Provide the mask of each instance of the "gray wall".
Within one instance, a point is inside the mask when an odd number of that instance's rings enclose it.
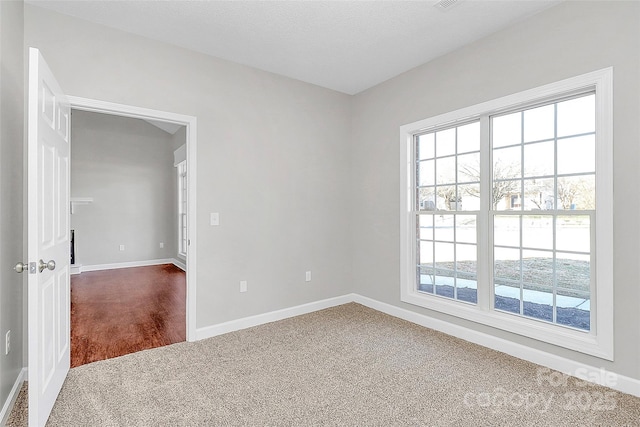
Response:
[[[72,95],[191,115],[198,118],[197,229],[197,328],[344,294],[351,289],[351,254],[349,236],[349,173],[350,96],[101,26],[27,5],[25,9],[25,44],[39,48],[65,91]],[[209,226],[209,212],[220,212],[220,227]],[[239,293],[240,280],[248,280],[248,293]],[[313,282],[305,283],[305,270],[313,270]]]
[[[24,275],[18,275],[11,269],[19,261],[24,261],[22,228],[23,220],[23,192],[24,102],[23,33],[23,2],[10,2],[0,1],[0,8],[0,407],[5,402],[14,383],[23,365],[23,313],[22,309],[23,279]],[[11,352],[5,356],[5,333],[11,329]]]
[[[176,175],[173,160],[172,135],[142,120],[73,110],[71,124],[71,197],[93,197],[92,204],[78,206],[71,218],[71,228],[75,230],[76,263],[91,265],[174,258],[176,251],[175,227],[173,222],[176,203],[174,182]],[[125,245],[125,251],[119,251],[119,245]],[[164,248],[159,248],[162,241]]]
[[[354,97],[352,153],[354,159],[351,178],[352,238],[357,250],[353,251],[355,292],[391,304],[582,362],[640,379],[640,304],[640,291],[638,270],[640,201],[637,185],[639,181],[640,63],[640,2],[566,2],[505,30],[494,34],[455,52],[412,70]],[[399,129],[401,125],[598,69],[614,65],[614,207],[614,221],[615,363],[608,362],[400,302],[399,271]]]
[[[193,115],[198,117],[198,327],[321,299],[354,291],[387,303],[640,379],[638,255],[639,249],[638,147],[640,106],[639,91],[639,3],[567,2],[352,97],[29,6],[25,7],[25,45],[39,47],[68,94]],[[399,302],[399,164],[397,144],[400,125],[611,65],[615,67],[614,117],[615,206],[625,206],[615,211],[615,362],[609,362]],[[221,226],[209,227],[209,212],[221,213]],[[249,293],[238,294],[238,280],[249,280]],[[312,284],[304,284],[304,270],[314,271]]]

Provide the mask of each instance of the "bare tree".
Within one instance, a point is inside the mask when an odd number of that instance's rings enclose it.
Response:
[[[557,197],[558,208],[565,209],[571,209],[572,205],[582,209],[595,209],[595,190],[592,176],[557,178]],[[493,166],[492,193],[491,197],[493,209],[497,209],[499,204],[507,197],[521,194],[520,168],[512,164],[505,165],[498,161]],[[548,204],[553,207],[553,192],[553,179],[544,179],[532,186],[528,183],[524,197],[539,209],[549,209]],[[469,182],[480,182],[480,174],[479,165],[464,165],[459,172],[467,176]],[[474,186],[465,186],[465,194],[476,197],[480,197],[479,188]],[[456,194],[450,195],[448,187],[444,187],[442,194],[439,190],[437,195],[453,202]],[[449,195],[453,196],[451,198],[445,197]],[[449,201],[446,206],[450,207]]]
[[[517,178],[520,174],[520,170],[513,165],[504,165],[500,162],[496,162],[493,167],[493,172],[492,205],[493,209],[497,209],[499,203],[507,197],[511,195],[520,193],[520,180],[512,180],[512,178]],[[461,172],[468,176],[471,181],[480,181],[480,175],[479,166],[467,165],[462,168]],[[475,197],[480,197],[479,189],[475,187],[470,187],[467,191],[468,194]]]
[[[452,185],[453,186],[442,186],[437,188],[437,195],[443,199],[445,203],[447,210],[457,210],[453,208],[452,204],[460,201],[460,197],[456,198],[456,187]]]
[[[586,177],[569,177],[567,178],[559,178],[557,182],[557,197],[562,208],[563,209],[571,209],[573,205],[577,206],[581,209],[595,209],[595,194],[593,182],[592,180]]]
[[[551,209],[553,205],[553,179],[533,179],[525,184],[525,198],[534,205],[537,209],[542,210]]]

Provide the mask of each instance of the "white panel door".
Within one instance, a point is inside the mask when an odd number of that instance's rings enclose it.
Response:
[[[44,426],[70,368],[70,277],[69,186],[70,106],[49,68],[37,49],[30,48],[29,53],[28,142],[28,255],[29,263],[28,296],[28,336],[29,426]]]

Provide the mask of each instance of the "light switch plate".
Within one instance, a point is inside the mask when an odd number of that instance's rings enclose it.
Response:
[[[210,225],[213,226],[218,226],[219,224],[219,213],[211,213],[210,216]]]

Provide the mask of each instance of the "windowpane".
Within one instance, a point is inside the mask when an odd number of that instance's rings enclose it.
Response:
[[[523,250],[522,255],[522,268],[523,282],[531,284],[528,286],[538,285],[539,287],[552,289],[554,285],[554,276],[553,253],[552,251],[541,251]]]
[[[580,137],[563,139],[559,140],[557,144],[558,160],[558,174],[589,173],[595,171],[595,135],[588,135]]]
[[[500,248],[495,247],[494,250],[494,280],[496,284],[504,284],[511,285],[520,283],[521,279],[520,249]]]
[[[465,273],[458,273],[456,281],[457,299],[463,301],[471,303],[477,303],[477,280],[475,276],[468,275]]]
[[[436,215],[434,221],[435,240],[454,242],[454,215]]]
[[[521,209],[521,203],[522,201],[520,197],[522,182],[521,180],[510,180],[506,181],[494,181],[492,191],[492,202],[494,210],[506,210]]]
[[[429,159],[433,158],[435,153],[435,142],[433,132],[425,135],[420,135],[418,138],[418,157],[417,155],[418,160]]]
[[[577,176],[558,178],[557,183],[557,195],[558,209],[573,210],[591,210],[595,209],[595,175],[583,175]]]
[[[495,309],[509,312],[517,314],[521,314],[521,290],[519,284],[509,283],[500,283],[496,282],[494,292],[495,292],[494,307]]]
[[[434,257],[433,246],[433,242],[429,241],[419,241],[419,263],[422,265],[433,265]]]
[[[418,238],[424,240],[433,240],[433,215],[419,215],[419,233]]]
[[[590,330],[590,284],[589,279],[590,273],[589,260],[588,256],[583,256],[571,254],[558,254],[557,270],[558,278],[558,287],[556,300],[557,308],[557,323],[585,330]],[[574,274],[575,280],[569,278]]]
[[[456,215],[455,219],[456,231],[456,241],[466,243],[477,243],[477,220],[475,215]]]
[[[516,249],[494,248],[494,287],[495,294],[494,305],[496,309],[521,314],[521,298],[520,255],[520,250]]]
[[[473,245],[458,244],[456,247],[456,298],[460,300],[473,303],[477,303],[477,247]]]
[[[434,293],[433,282],[434,284],[434,270],[433,266],[418,266],[418,290],[423,292]]]
[[[525,195],[524,204],[524,210],[551,210],[555,209],[554,204],[554,185],[555,181],[552,177],[545,179],[524,179],[524,186]]]
[[[455,198],[456,196],[456,185],[449,185],[447,186],[438,186],[436,191],[437,193],[436,210],[449,211],[456,210]]]
[[[556,257],[556,273],[557,287],[564,289],[566,294],[570,291],[578,292],[582,294],[588,294],[590,291],[590,255],[585,255],[557,252]]]
[[[502,216],[494,216],[494,227],[493,231],[494,235],[494,245],[501,246],[520,247],[520,217],[516,215],[506,215]]]
[[[436,269],[444,269],[453,271],[454,253],[454,244],[452,243],[435,242],[435,248],[434,253],[435,263]]]
[[[590,253],[590,248],[591,233],[590,226],[590,216],[572,216],[559,216],[556,220],[556,247],[558,250]]]
[[[529,317],[550,322],[553,321],[553,291],[551,288],[547,288],[534,284],[533,285],[525,284],[523,287],[522,295],[523,303],[523,315]]]
[[[455,183],[456,171],[455,157],[447,157],[445,158],[439,158],[436,160],[437,178],[437,183],[438,185]]]
[[[528,144],[524,146],[524,177],[545,176],[554,175],[554,141],[548,141],[546,142]]]
[[[588,331],[590,330],[590,299],[588,294],[581,294],[576,292],[559,289],[556,296],[556,314],[557,318],[556,323]]]
[[[419,162],[418,175],[418,179],[417,181],[419,186],[426,186],[435,184],[435,165],[433,160],[427,160]]]
[[[504,148],[493,150],[493,174],[494,180],[500,180],[518,178],[521,176],[521,149],[520,145],[515,147]]]
[[[446,130],[440,131],[436,133],[436,156],[439,157],[455,154],[456,150],[456,128],[452,128]]]
[[[442,296],[450,298],[454,298],[454,275],[452,271],[436,270],[436,274],[434,278],[435,286],[435,291],[436,295]]]
[[[466,185],[458,185],[458,192],[459,202],[457,205],[457,211],[476,211],[480,210],[480,184],[468,184]]]
[[[434,254],[436,262],[435,263],[435,278],[436,294],[448,297],[453,298],[454,294],[454,244],[450,243],[444,243],[436,242]]]
[[[557,114],[558,120],[557,129],[558,137],[574,135],[592,132],[595,132],[595,94],[586,96],[558,103],[557,106]]]
[[[498,147],[516,144],[520,144],[522,132],[521,125],[521,112],[511,114],[492,118],[492,143],[493,147]]]
[[[418,210],[425,211],[436,211],[436,204],[435,187],[426,187],[424,188],[418,188]]]
[[[477,249],[476,245],[462,244],[456,244],[456,270],[461,273],[467,273],[475,275],[477,270]]]
[[[544,106],[524,111],[524,142],[528,142],[537,141],[554,138],[554,126],[555,122],[554,113],[555,108],[553,104]]]
[[[522,239],[522,247],[540,249],[553,249],[553,216],[523,216],[522,223],[523,232]]]
[[[480,182],[480,157],[479,153],[472,153],[458,156],[458,182]]]
[[[507,285],[500,285],[496,284],[495,289],[495,297],[494,308],[497,310],[505,311],[517,314],[520,314],[520,297],[521,291],[519,286]]]
[[[480,150],[480,122],[475,122],[464,126],[458,127],[457,140],[457,152],[462,153]]]

